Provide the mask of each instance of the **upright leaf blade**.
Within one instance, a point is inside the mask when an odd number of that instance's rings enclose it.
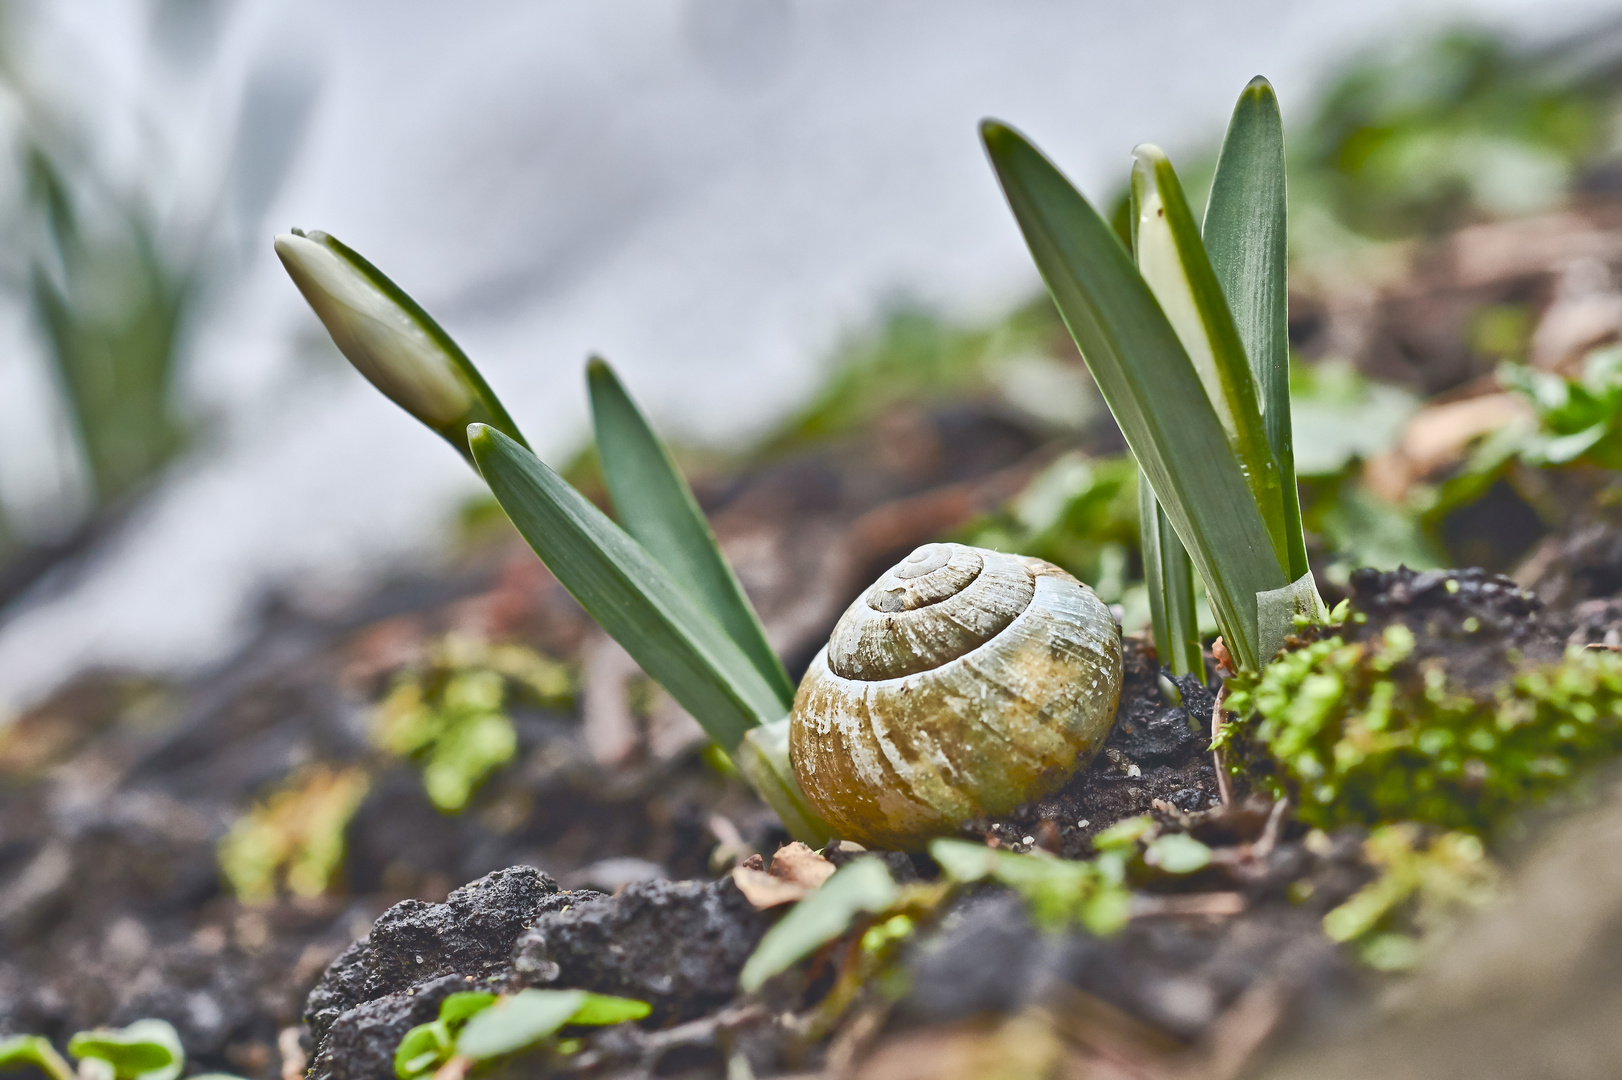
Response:
[[[1150,602],[1152,627],[1157,652],[1163,664],[1177,676],[1204,672],[1203,655],[1198,628],[1191,562],[1147,482],[1140,471],[1138,488],[1141,548],[1146,584]]]
[[[1250,367],[1224,297],[1171,164],[1158,148],[1147,144],[1136,148],[1132,181],[1133,201],[1139,208],[1135,252],[1138,268],[1182,342],[1224,427],[1267,528],[1280,566],[1288,565],[1288,543],[1282,509],[1281,482],[1263,424]]]
[[[641,546],[529,451],[487,425],[472,425],[468,441],[478,467],[509,518],[555,576],[591,616],[727,750],[732,751],[751,727],[780,717],[784,710],[776,693],[740,649]]]
[[[1308,570],[1295,475],[1289,377],[1287,273],[1288,260],[1286,167],[1283,129],[1276,96],[1267,80],[1259,76],[1248,85],[1237,103],[1219,157],[1202,228],[1204,243],[1249,360],[1269,445],[1280,473],[1284,524],[1288,541],[1288,574],[1293,581]]]
[[[794,688],[692,493],[666,449],[606,362],[595,357],[588,365],[588,382],[597,443],[607,486],[621,525],[667,570],[671,578],[720,624],[777,694],[784,710],[792,704]]]
[[[1287,584],[1268,531],[1210,400],[1176,334],[1112,230],[1055,167],[1015,130],[989,121],[981,129],[994,168],[1050,292],[1138,462],[1202,576],[1227,642],[1242,666],[1256,668],[1256,594]]]

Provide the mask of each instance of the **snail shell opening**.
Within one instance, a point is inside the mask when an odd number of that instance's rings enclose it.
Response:
[[[1058,788],[1097,752],[1114,718],[1121,684],[1121,641],[1113,616],[1092,591],[1063,570],[1040,560],[947,543],[923,545],[887,572],[847,609],[801,683],[790,721],[791,760],[808,799],[842,836],[872,846],[908,847],[951,830],[968,818],[1004,812]]]

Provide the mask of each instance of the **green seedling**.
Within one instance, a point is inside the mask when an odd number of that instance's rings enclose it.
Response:
[[[176,1080],[185,1069],[186,1056],[175,1029],[166,1021],[146,1018],[121,1029],[98,1029],[78,1033],[71,1038],[68,1045],[69,1053],[80,1060],[79,1072],[80,1080]]]
[[[75,1072],[45,1037],[37,1035],[16,1035],[0,1040],[0,1072],[33,1066],[43,1072],[52,1080],[75,1080]]]
[[[1146,506],[1155,502],[1201,576],[1229,650],[1243,669],[1255,671],[1275,654],[1299,613],[1321,618],[1323,608],[1307,566],[1295,486],[1288,389],[1283,141],[1276,101],[1269,85],[1258,78],[1242,95],[1224,144],[1202,234],[1167,157],[1154,146],[1139,146],[1133,173],[1130,221],[1133,252],[1057,169],[1015,130],[989,120],[981,130],[991,161],[1043,279],[1147,480]],[[1150,609],[1161,608],[1159,652],[1181,666],[1192,666],[1185,578],[1158,533],[1160,517],[1144,512],[1145,549],[1155,540]]]
[[[394,1060],[395,1074],[402,1080],[412,1080],[433,1074],[448,1062],[458,1058],[468,1068],[539,1046],[566,1026],[603,1026],[642,1019],[651,1013],[650,1005],[642,1001],[575,990],[549,990],[527,989],[509,997],[476,991],[453,993],[442,1002],[437,1019],[409,1030],[398,1046]]]
[[[588,368],[600,461],[623,522],[617,524],[532,454],[500,402],[455,343],[406,293],[357,254],[323,233],[278,236],[276,251],[343,353],[383,392],[470,457],[519,531],[576,601],[736,760],[740,770],[797,838],[821,845],[829,834],[800,793],[787,757],[787,714],[794,690],[670,455],[605,363],[595,359]]]
[[[1076,861],[1000,850],[969,841],[941,838],[930,843],[929,852],[943,872],[940,884],[898,886],[879,859],[863,857],[850,862],[802,900],[764,936],[740,974],[740,987],[750,993],[866,920],[870,923],[860,943],[867,954],[880,955],[912,932],[918,919],[936,911],[943,902],[966,886],[990,879],[1015,890],[1026,900],[1036,924],[1051,930],[1078,923],[1097,935],[1110,935],[1125,925],[1130,912],[1130,893],[1125,883],[1128,864],[1138,853],[1139,844],[1154,827],[1150,817],[1123,820],[1093,839],[1099,853],[1092,861]],[[1210,850],[1187,836],[1171,835],[1150,840],[1146,852],[1151,863],[1167,873],[1189,873],[1210,861]]]
[[[160,1019],[143,1019],[121,1029],[102,1028],[76,1033],[69,1041],[68,1052],[80,1061],[76,1072],[43,1035],[18,1035],[0,1040],[0,1071],[32,1065],[54,1080],[176,1080],[185,1070],[186,1054],[173,1025]],[[242,1080],[228,1073],[194,1074],[194,1080]]]
[[[765,982],[844,934],[859,916],[883,914],[895,903],[901,891],[880,859],[863,857],[844,865],[798,904],[767,932],[741,971],[739,985],[746,993],[759,989]]]
[[[1117,849],[1105,850],[1093,861],[1076,861],[1001,851],[971,842],[943,839],[932,842],[930,852],[949,880],[961,885],[990,879],[1012,888],[1024,898],[1037,925],[1052,930],[1078,923],[1098,935],[1112,934],[1124,925],[1129,915],[1130,895],[1125,885],[1125,852]]]
[[[429,694],[420,683],[409,677],[401,679],[377,709],[372,734],[375,743],[391,753],[419,760],[425,791],[437,809],[448,814],[462,811],[473,792],[489,773],[512,760],[517,750],[517,732],[504,707],[506,688],[500,675],[487,669],[455,672]]]

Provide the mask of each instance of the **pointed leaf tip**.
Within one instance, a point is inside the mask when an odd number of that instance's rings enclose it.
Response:
[[[980,130],[982,141],[988,150],[994,151],[1027,141],[1013,128],[995,119],[988,118],[981,121]]]

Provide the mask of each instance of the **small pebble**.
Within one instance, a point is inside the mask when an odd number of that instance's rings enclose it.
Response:
[[[1022,838],[1022,843],[1026,845],[1035,845],[1035,837],[1028,835]]]
[[[1078,820],[1077,824],[1078,828],[1087,828],[1090,824],[1090,820],[1084,818]]]

